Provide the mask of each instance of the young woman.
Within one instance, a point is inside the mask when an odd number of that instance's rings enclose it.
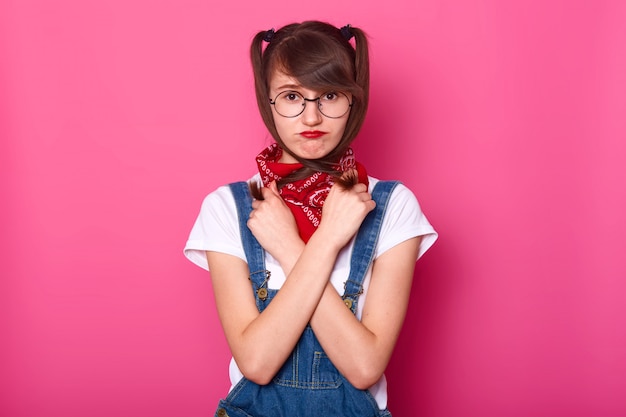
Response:
[[[396,182],[384,182],[367,175],[364,167],[356,161],[350,145],[365,119],[369,92],[369,68],[367,40],[363,30],[347,25],[340,29],[326,23],[312,21],[258,33],[252,42],[251,51],[258,105],[264,122],[276,142],[256,156],[259,172],[246,182],[221,187],[206,197],[184,250],[188,259],[210,271],[218,313],[233,357],[230,367],[231,390],[218,407],[216,416],[388,416],[385,372],[406,312],[416,259],[432,245],[437,236],[410,190]]]

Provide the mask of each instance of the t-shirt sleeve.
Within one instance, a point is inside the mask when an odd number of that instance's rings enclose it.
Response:
[[[415,196],[407,187],[402,184],[398,184],[393,191],[390,198],[384,218],[380,234],[376,257],[398,244],[414,237],[422,236],[418,254],[418,259],[430,248],[437,238],[437,233],[431,225],[425,215],[422,211],[418,201]]]
[[[202,203],[200,212],[195,222],[185,246],[184,251],[185,256],[196,265],[208,270],[208,266],[205,251],[214,251],[239,257],[245,261],[246,260],[241,241],[237,216],[237,212],[234,198],[228,186],[222,186],[207,196]]]

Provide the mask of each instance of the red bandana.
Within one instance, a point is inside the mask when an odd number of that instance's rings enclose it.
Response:
[[[294,215],[301,237],[306,243],[320,223],[323,204],[334,182],[332,176],[326,173],[316,172],[309,177],[286,184],[280,190],[280,194]],[[260,153],[256,158],[263,185],[267,187],[272,181],[281,179],[303,166],[299,163],[290,164],[278,162],[282,155],[283,150],[275,142]],[[356,161],[352,149],[348,149],[339,161],[335,167],[339,171],[344,172],[353,168],[357,169],[359,182],[368,185],[368,179],[364,166]]]

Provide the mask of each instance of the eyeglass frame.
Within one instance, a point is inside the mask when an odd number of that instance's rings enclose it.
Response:
[[[353,103],[348,95],[342,92],[333,91],[331,90],[327,92],[323,93],[319,96],[315,98],[311,99],[305,97],[300,93],[294,90],[286,90],[277,94],[273,100],[270,97],[269,101],[270,105],[273,105],[276,112],[278,114],[282,117],[289,118],[294,118],[299,116],[303,113],[306,108],[306,102],[313,102],[317,101],[317,108],[320,113],[325,117],[333,119],[338,119],[345,116],[350,110],[353,105]],[[329,93],[341,94],[347,98],[349,103],[347,109],[342,115],[333,117],[334,116],[329,116],[324,113],[321,108],[321,97]],[[299,95],[304,100],[304,104],[300,112],[293,116],[286,116],[277,111],[275,106],[276,104],[276,99],[281,95],[287,93],[293,93]]]

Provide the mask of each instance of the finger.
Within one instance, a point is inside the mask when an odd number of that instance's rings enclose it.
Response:
[[[367,191],[367,187],[365,184],[361,183],[358,183],[354,185],[353,190],[358,193],[362,192]]]
[[[274,195],[274,193],[271,188],[271,182],[267,187],[263,187],[261,191],[263,196],[265,199],[270,198]]]
[[[280,193],[277,187],[276,181],[275,180],[270,183],[268,188],[272,191],[275,195],[280,196]]]

